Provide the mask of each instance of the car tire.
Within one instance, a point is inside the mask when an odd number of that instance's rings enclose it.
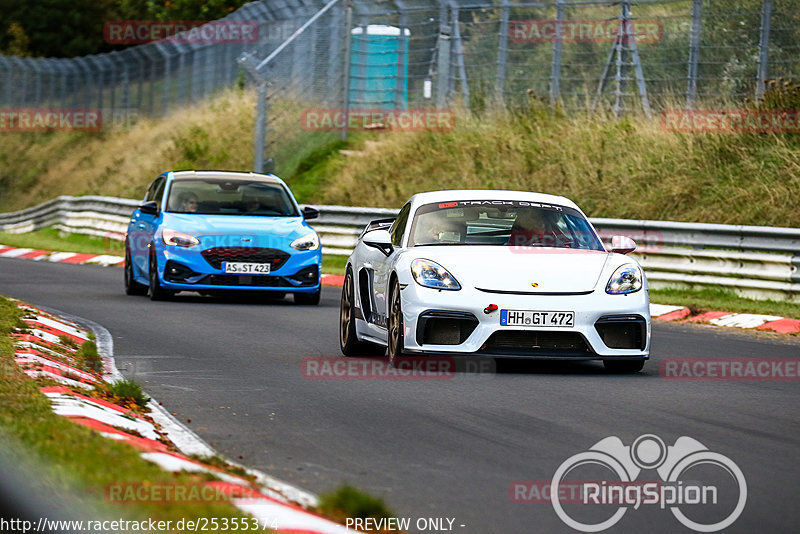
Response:
[[[312,293],[294,293],[293,298],[295,304],[302,305],[317,305],[320,303],[321,291],[320,287],[316,292]]]
[[[130,250],[126,242],[125,250],[124,281],[125,293],[128,295],[145,295],[147,292],[147,287],[135,281],[133,274],[133,265]]]
[[[355,318],[355,301],[354,278],[351,269],[348,268],[343,283],[340,304],[339,338],[340,342],[340,348],[343,355],[348,356],[382,355],[386,350],[376,344],[360,341],[357,336]]]
[[[155,253],[151,253],[150,257],[149,272],[148,274],[150,283],[148,292],[149,298],[153,301],[167,300],[172,294],[169,290],[164,289],[161,285],[158,279],[158,271]]]
[[[610,373],[625,374],[630,374],[639,372],[643,369],[645,361],[644,359],[639,359],[637,360],[604,360],[603,364],[606,371]]]
[[[400,290],[399,282],[395,279],[391,286],[390,299],[390,304],[388,316],[388,333],[387,340],[389,360],[391,365],[398,367],[403,358],[404,346],[404,326]]]

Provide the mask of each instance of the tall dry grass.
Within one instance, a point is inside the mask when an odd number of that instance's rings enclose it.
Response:
[[[663,130],[657,117],[651,120],[638,116],[616,119],[599,115],[574,115],[567,118],[540,107],[521,113],[501,112],[479,117],[460,115],[457,128],[451,133],[386,133],[338,156],[328,165],[336,180],[328,180],[317,197],[325,203],[399,207],[414,192],[455,188],[491,188],[528,190],[567,196],[576,201],[590,216],[658,219],[786,226],[800,226],[800,140],[791,135],[753,134],[679,134]]]

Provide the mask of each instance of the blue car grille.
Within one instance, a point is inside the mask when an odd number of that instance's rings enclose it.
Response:
[[[224,262],[270,263],[271,272],[281,267],[290,257],[290,254],[277,249],[267,248],[245,247],[216,247],[209,249],[203,250],[202,255],[211,266],[217,269],[221,269],[223,261]]]
[[[282,277],[276,276],[259,276],[237,275],[208,275],[199,281],[200,284],[223,286],[243,286],[266,287],[294,287]]]

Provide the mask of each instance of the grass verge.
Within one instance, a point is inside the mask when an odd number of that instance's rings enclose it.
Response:
[[[319,499],[318,510],[321,514],[343,524],[349,519],[378,519],[396,517],[388,508],[382,499],[370,495],[352,486],[345,484],[331,492],[321,495]],[[374,531],[365,530],[369,533]]]
[[[14,360],[13,344],[10,337],[22,314],[15,304],[7,298],[0,297],[0,437],[16,451],[24,451],[25,477],[40,481],[54,497],[76,502],[80,511],[91,510],[95,517],[75,517],[75,519],[112,519],[141,520],[145,518],[176,521],[183,518],[220,517],[233,518],[247,517],[229,503],[216,501],[193,504],[178,502],[128,502],[124,506],[114,503],[108,488],[130,484],[170,487],[185,484],[190,487],[208,480],[208,475],[176,474],[163,471],[157,466],[141,458],[137,450],[128,445],[103,437],[99,433],[76,424],[54,413],[49,400],[40,392],[38,383],[23,373]],[[45,509],[48,503],[39,503]]]
[[[701,289],[695,290],[671,288],[667,289],[650,289],[650,299],[652,303],[680,305],[688,307],[695,313],[701,313],[707,311],[723,311],[737,313],[747,313],[769,315],[800,319],[800,304],[783,301],[746,299],[736,295],[733,291],[721,289]]]
[[[124,256],[124,246],[122,242],[110,239],[60,231],[54,228],[45,228],[36,231],[23,233],[10,233],[0,232],[0,244],[21,248],[65,252],[74,252],[88,254],[106,254]]]

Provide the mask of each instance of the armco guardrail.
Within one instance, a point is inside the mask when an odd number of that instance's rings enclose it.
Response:
[[[680,285],[725,287],[754,298],[773,298],[800,301],[800,229],[753,226],[596,218],[591,221],[605,239],[618,234],[631,236],[640,245],[634,255],[642,264],[653,287]],[[72,197],[62,196],[38,206],[15,212],[0,214],[0,231],[22,233],[45,227],[53,227],[66,231],[122,239],[131,213],[138,204],[137,200],[95,196]],[[392,209],[334,206],[317,206],[321,217],[312,224],[321,236],[324,252],[328,254],[349,254],[363,228],[370,220],[395,216],[399,210]]]

